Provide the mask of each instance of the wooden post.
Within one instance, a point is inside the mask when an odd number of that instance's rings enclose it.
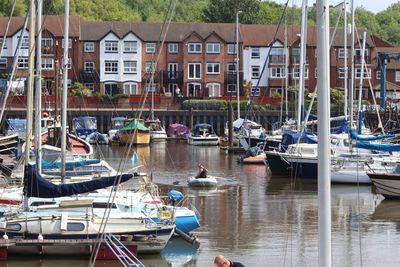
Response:
[[[194,109],[190,108],[189,113],[189,125],[191,130],[193,127],[194,120],[193,115],[193,110]]]
[[[229,102],[228,113],[228,133],[229,147],[233,147],[233,122],[234,116],[232,104],[233,103]]]

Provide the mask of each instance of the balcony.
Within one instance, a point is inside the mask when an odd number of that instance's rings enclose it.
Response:
[[[183,71],[162,71],[163,77],[164,82],[169,83],[182,83],[183,81]]]
[[[142,71],[142,80],[145,81],[150,81],[152,74],[153,73],[149,72],[144,71],[143,73]],[[161,74],[161,72],[159,71],[155,71],[154,74],[154,83],[156,83],[160,82]]]
[[[362,64],[362,56],[356,55],[354,57],[354,64]],[[366,64],[371,64],[371,58],[369,56],[365,56],[364,59]]]
[[[234,71],[228,71],[230,72],[225,72],[224,77],[224,83],[227,84],[236,84],[237,82],[237,73]],[[239,84],[243,84],[243,73],[241,70],[239,73]]]
[[[285,55],[270,55],[269,58],[269,64],[285,64],[285,59],[286,59]]]
[[[291,58],[291,62],[289,62],[293,65],[299,65],[300,63],[300,56],[298,55],[292,55]],[[310,57],[306,56],[306,63],[304,64],[309,64],[309,58]]]
[[[89,72],[82,70],[80,72],[80,80],[84,83],[94,83],[99,82],[99,74],[97,72],[93,71],[94,72]]]
[[[45,55],[52,55],[54,54],[54,50],[53,46],[43,46],[42,49],[42,54]]]

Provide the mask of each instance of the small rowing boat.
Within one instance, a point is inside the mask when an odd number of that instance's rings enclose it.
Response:
[[[189,187],[213,187],[217,186],[217,182],[216,178],[212,176],[209,176],[205,178],[198,178],[192,177],[188,178],[188,183]]]

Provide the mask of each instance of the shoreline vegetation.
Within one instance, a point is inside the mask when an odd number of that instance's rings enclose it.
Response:
[[[182,22],[224,22],[231,23],[235,22],[235,15],[237,10],[243,11],[240,19],[242,24],[277,24],[284,5],[275,3],[274,1],[244,0],[239,1],[235,0],[180,0],[177,5],[173,21]],[[83,20],[92,21],[105,21],[162,22],[169,7],[169,1],[159,0],[116,0],[112,1],[98,0],[71,0],[71,15],[79,15]],[[398,15],[400,11],[400,2],[396,2],[383,11],[374,14],[361,6],[356,8],[356,26],[368,29],[369,34],[373,34],[394,45],[400,45],[400,19]],[[62,15],[64,11],[64,0],[44,0],[44,14],[53,15]],[[287,10],[287,21],[289,25],[300,25],[301,12],[300,7],[290,5]],[[0,16],[9,16],[11,11],[14,0],[2,0],[0,4]],[[28,0],[18,0],[13,16],[25,16],[28,4]],[[335,26],[341,11],[341,7],[333,6],[330,12],[330,26]],[[316,18],[316,6],[309,8],[308,23],[315,26]],[[342,15],[338,26],[343,26],[343,17]]]

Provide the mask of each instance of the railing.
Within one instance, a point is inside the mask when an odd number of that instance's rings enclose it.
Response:
[[[270,55],[269,58],[269,64],[285,64],[285,59],[286,59],[285,55]]]
[[[224,80],[225,84],[236,84],[237,82],[237,72],[235,71],[226,71],[224,75]],[[243,73],[241,70],[239,73],[239,84],[242,85],[243,83]]]
[[[291,64],[296,65],[300,64],[300,56],[298,55],[292,55],[291,58]],[[306,64],[309,64],[309,58],[310,57],[306,56]]]
[[[170,83],[179,83],[183,82],[183,71],[162,71],[163,78],[165,82]]]
[[[50,55],[54,54],[54,48],[50,46],[43,46],[42,49],[42,54],[45,55]]]
[[[86,70],[81,70],[79,74],[80,76],[80,80],[83,82],[99,82],[99,75],[96,71],[90,72],[84,71]]]

